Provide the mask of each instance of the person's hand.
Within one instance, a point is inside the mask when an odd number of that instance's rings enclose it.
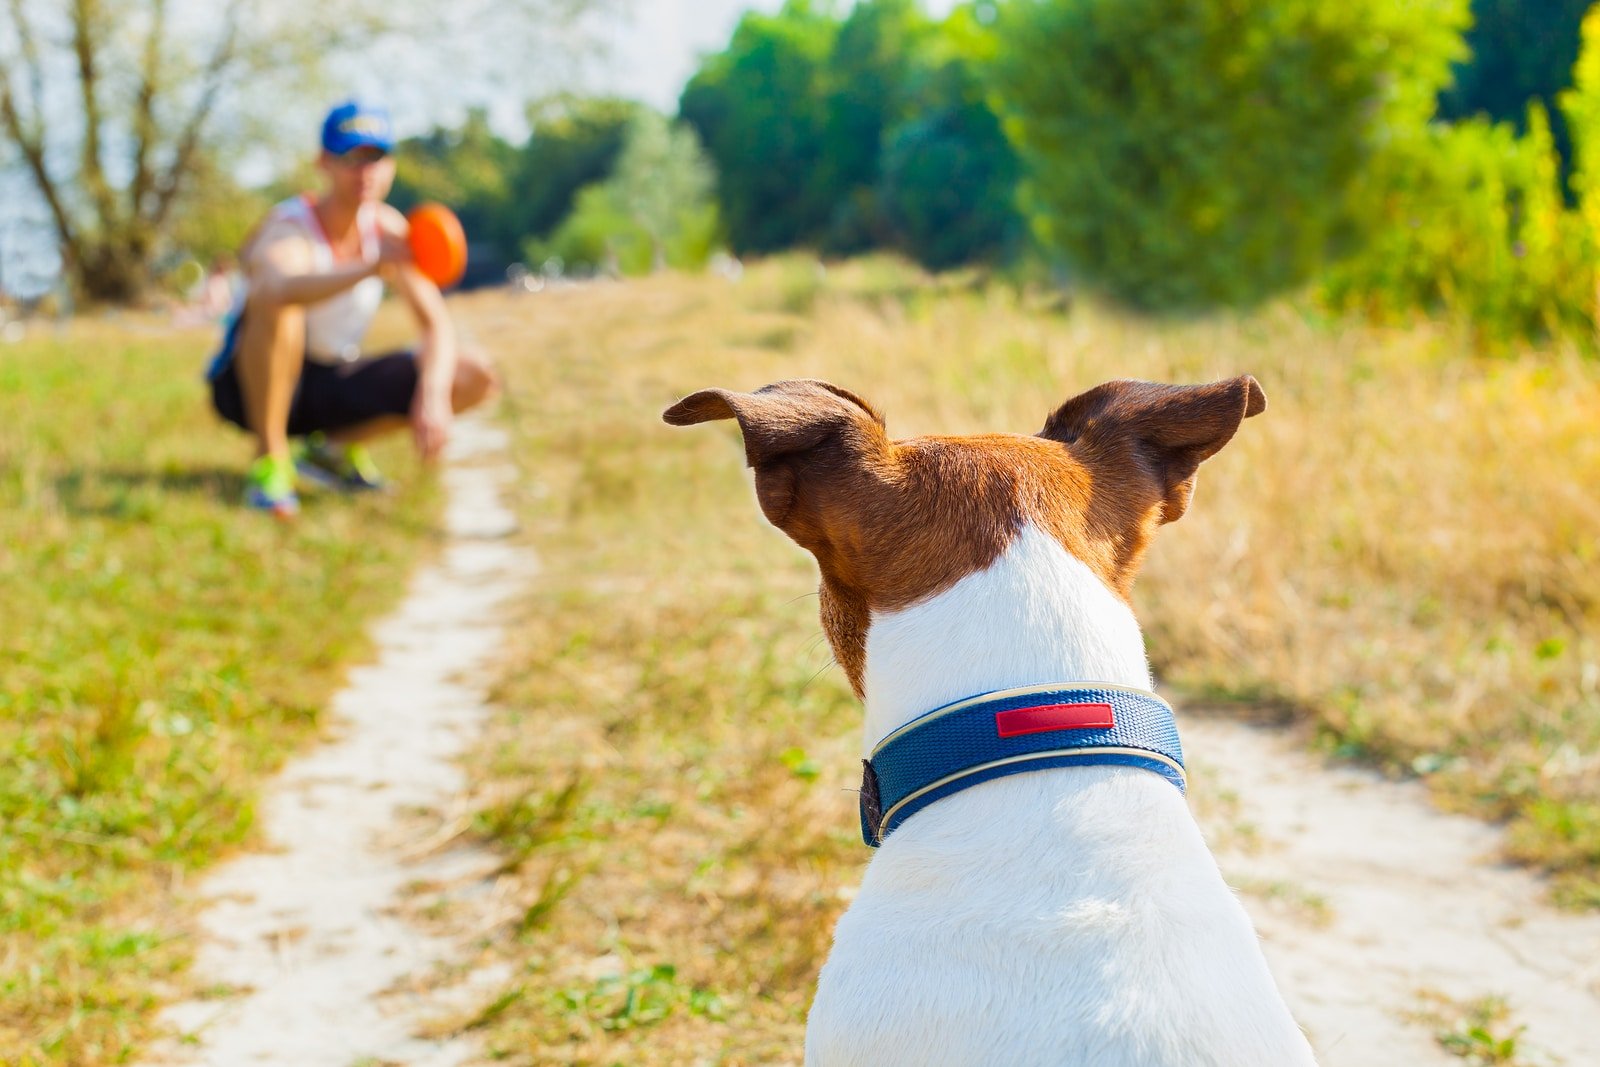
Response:
[[[436,458],[448,440],[453,419],[453,412],[447,395],[441,395],[419,387],[412,405],[410,420],[415,443],[419,454],[426,462]]]
[[[413,258],[408,239],[402,235],[385,230],[380,230],[376,269],[383,273],[396,266],[411,263]]]

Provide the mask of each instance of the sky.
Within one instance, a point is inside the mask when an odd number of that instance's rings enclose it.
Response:
[[[666,112],[675,112],[680,91],[696,68],[701,54],[720,50],[726,45],[741,14],[747,10],[775,11],[783,5],[780,0],[633,0],[632,18],[622,19],[608,34],[612,55],[603,64],[602,83],[619,95],[641,99]],[[956,0],[924,0],[923,9],[941,18],[955,6]]]
[[[641,99],[664,111],[675,111],[678,94],[697,66],[699,55],[725,47],[742,13],[752,8],[771,11],[781,6],[781,0],[751,3],[746,0],[634,0],[635,8],[632,19],[621,19],[608,36],[612,54],[603,61],[604,71],[601,77],[616,94]]]

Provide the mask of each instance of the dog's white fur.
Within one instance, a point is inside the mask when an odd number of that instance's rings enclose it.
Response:
[[[1182,796],[1165,779],[1138,769],[1085,767],[1034,772],[985,782],[929,806],[899,826],[875,854],[855,901],[840,921],[807,1024],[806,1063],[816,1067],[1303,1067],[1315,1058],[1273,983],[1248,918],[1220,875]],[[1051,535],[1027,526],[992,565],[919,604],[873,615],[867,636],[865,749],[924,711],[978,693],[1033,684],[1079,681],[1150,687],[1142,634],[1129,608]]]

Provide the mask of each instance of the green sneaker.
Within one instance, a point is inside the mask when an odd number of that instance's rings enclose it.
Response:
[[[246,506],[252,509],[266,511],[281,519],[293,518],[299,511],[299,501],[295,486],[295,467],[288,459],[269,455],[260,457],[252,464],[247,475],[245,501]]]
[[[300,475],[320,486],[344,492],[366,492],[384,490],[389,485],[379,472],[365,448],[358,444],[340,445],[330,442],[321,433],[308,436],[296,459],[296,467]]]

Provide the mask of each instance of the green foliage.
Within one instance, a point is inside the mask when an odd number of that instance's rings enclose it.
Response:
[[[1370,244],[1362,254],[1329,272],[1322,294],[1334,308],[1358,309],[1379,320],[1393,320],[1418,311],[1442,311],[1470,321],[1480,341],[1495,346],[1513,338],[1567,336],[1588,343],[1593,339],[1597,236],[1600,232],[1600,42],[1600,15],[1591,14],[1583,23],[1583,47],[1574,70],[1575,86],[1558,97],[1573,136],[1572,187],[1578,201],[1576,209],[1565,206],[1561,181],[1559,146],[1544,107],[1536,101],[1527,108],[1520,137],[1511,125],[1480,118],[1451,125],[1437,124],[1396,138],[1375,163],[1368,181],[1374,222]]]
[[[914,94],[914,81],[936,29],[915,0],[861,0],[839,28],[823,72],[825,127],[820,165],[810,177],[812,199],[832,206],[819,242],[825,250],[846,255],[889,243],[879,194],[880,156],[885,134],[893,127],[916,117],[922,109]]]
[[[506,235],[505,217],[510,175],[519,152],[490,130],[485,110],[473,109],[459,130],[436,128],[429,134],[403,141],[396,147],[397,169],[391,202],[402,211],[408,211],[422,201],[436,201],[449,206],[460,218],[469,239],[501,242]]]
[[[1514,338],[1588,333],[1592,288],[1593,231],[1563,205],[1558,172],[1559,161],[1543,109],[1537,103],[1529,108],[1526,136],[1518,137],[1511,126],[1479,118],[1454,125],[1438,124],[1392,147],[1376,163],[1372,181],[1380,189],[1371,241],[1362,253],[1331,270],[1323,286],[1323,295],[1335,308],[1360,310],[1379,320],[1394,321],[1416,310],[1448,312],[1472,321],[1481,339],[1493,344]]]
[[[548,240],[531,239],[523,245],[522,259],[534,266],[556,259],[567,272],[639,275],[649,271],[651,251],[648,234],[630,218],[612,187],[605,183],[596,183],[585,188],[579,193],[573,210]]]
[[[1517,1067],[1528,1063],[1519,1047],[1520,1038],[1527,1027],[1512,1023],[1510,1009],[1503,997],[1489,996],[1458,1003],[1433,993],[1424,998],[1438,1005],[1423,1017],[1435,1024],[1435,1038],[1442,1049],[1473,1067]]]
[[[641,111],[628,126],[627,138],[610,182],[616,199],[631,221],[646,233],[651,249],[651,266],[654,270],[666,266],[668,243],[679,233],[685,213],[701,209],[711,202],[715,176],[692,129],[672,123],[653,111]]]
[[[535,103],[529,109],[531,136],[522,146],[512,145],[493,133],[482,110],[472,110],[460,129],[437,128],[425,136],[405,140],[397,147],[398,169],[391,202],[404,212],[426,199],[442,202],[457,212],[470,239],[492,243],[502,256],[515,256],[529,239],[547,237],[574,209],[580,188],[606,178],[614,167],[630,121],[642,106],[628,101],[560,96]]]
[[[1580,25],[1592,0],[1546,0],[1540,3],[1527,3],[1522,0],[1471,0],[1472,24],[1464,38],[1472,56],[1455,69],[1455,83],[1440,96],[1439,117],[1453,120],[1481,114],[1495,120],[1513,122],[1522,132],[1529,102],[1538,99],[1550,114],[1553,138],[1566,166],[1570,166],[1572,146],[1568,128],[1556,106],[1558,94],[1572,84],[1572,71],[1579,52]]]
[[[1092,282],[1123,302],[1150,309],[1252,303],[1309,279],[1335,253],[1356,243],[1363,222],[1356,181],[1392,128],[1424,118],[1460,49],[1461,0],[1439,0],[1403,6],[1370,0],[1331,5],[1312,0],[1018,0],[1000,8],[1000,42],[993,71],[1008,130],[1028,169],[1026,213],[1043,248],[1062,255]]]
[[[1012,202],[1018,164],[989,107],[962,35],[970,36],[972,17],[964,8],[942,25],[932,22],[914,0],[863,0],[842,21],[803,2],[790,2],[777,16],[747,14],[724,52],[708,58],[682,95],[681,114],[699,131],[717,165],[719,198],[731,243],[739,251],[764,252],[804,245],[843,255],[875,248],[896,248],[935,268],[995,256],[1019,228]]]
[[[776,16],[750,12],[742,18],[726,51],[709,57],[687,85],[680,100],[680,115],[696,130],[717,168],[718,198],[733,248],[741,252],[768,252],[814,241],[823,231],[837,205],[819,193],[814,178],[826,160],[828,125],[824,72],[838,28],[834,20],[802,0],[789,0]]]
[[[1573,88],[1560,95],[1560,107],[1574,136],[1574,148],[1572,164],[1572,188],[1578,200],[1578,209],[1591,235],[1600,233],[1600,7],[1590,11],[1583,21],[1581,29],[1582,44],[1578,59],[1573,69]]]
[[[934,51],[914,76],[909,95],[915,101],[914,116],[886,133],[877,196],[892,245],[929,269],[941,269],[976,260],[995,259],[1016,245],[1024,226],[1015,204],[1015,190],[1021,166],[988,102],[976,63],[964,40],[976,27],[967,11],[960,11],[945,25],[941,51]]]
[[[666,267],[697,268],[706,264],[719,236],[718,214],[712,197],[713,173],[691,128],[673,124],[653,111],[641,110],[632,119],[613,174],[606,181],[588,186],[578,194],[576,207],[548,241],[530,240],[524,247],[526,260],[537,263],[556,256],[569,268],[635,275]]]
[[[678,1010],[715,1019],[721,1018],[724,1010],[721,998],[711,991],[687,986],[677,977],[677,968],[670,964],[659,964],[646,968],[639,968],[625,974],[601,976],[592,985],[559,990],[553,998],[553,1007],[557,1014],[578,1016],[606,1031],[623,1031],[646,1028],[664,1020]]]
[[[628,125],[643,106],[631,101],[608,98],[586,98],[564,95],[545,100],[529,107],[528,115],[531,134],[507,183],[513,194],[507,206],[506,230],[516,235],[513,247],[528,237],[547,237],[575,207],[580,189],[610,176],[623,145]]]

